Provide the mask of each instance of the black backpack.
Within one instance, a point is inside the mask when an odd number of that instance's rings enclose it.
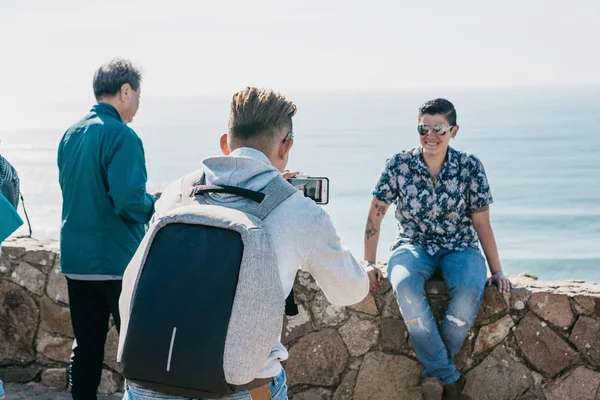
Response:
[[[20,181],[17,173],[13,166],[4,158],[0,155],[0,193],[5,196],[8,201],[17,209],[19,201],[20,195]]]
[[[20,180],[15,169],[4,157],[0,156],[0,194],[3,195],[16,210],[20,199],[22,204],[29,230],[29,238],[32,234],[32,228],[25,206],[25,204],[22,193],[20,191]]]
[[[270,236],[263,224],[264,219],[281,203],[298,191],[279,175],[260,192],[227,186],[204,186],[204,173],[200,170],[183,178],[181,182],[182,205],[155,219],[124,273],[120,301],[121,329],[117,359],[124,377],[129,381],[164,394],[195,398],[218,398],[251,388],[274,344],[278,343],[282,331],[284,308],[284,295],[279,274],[279,266]],[[236,209],[209,203],[205,196],[210,193],[230,193],[252,200]]]

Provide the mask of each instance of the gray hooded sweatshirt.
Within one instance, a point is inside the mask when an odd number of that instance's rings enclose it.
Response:
[[[282,203],[266,217],[263,223],[270,235],[276,252],[284,294],[288,296],[292,289],[297,271],[300,267],[312,275],[331,303],[342,306],[355,304],[364,299],[369,291],[369,281],[365,271],[345,247],[343,247],[329,216],[322,208],[298,191]],[[280,173],[263,153],[251,148],[239,148],[228,156],[208,157],[202,163],[207,185],[231,185],[257,191],[261,190]],[[181,178],[167,186],[156,206],[155,219],[181,205]],[[280,362],[288,358],[288,352],[280,342],[274,344],[257,378],[266,378],[278,375],[282,368]],[[210,203],[231,207],[251,201],[234,195],[226,194],[211,194],[206,198]]]

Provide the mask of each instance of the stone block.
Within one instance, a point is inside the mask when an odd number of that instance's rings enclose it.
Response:
[[[513,275],[509,277],[511,281],[515,287],[528,287],[538,282],[538,277],[534,275],[525,273],[521,273],[517,275]]]
[[[284,316],[284,321],[281,340],[284,345],[286,345],[291,342],[314,331],[315,329],[310,317],[310,315],[303,304],[298,304],[298,314],[294,316]]]
[[[448,296],[430,296],[428,299],[429,305],[435,320],[439,323],[444,317],[450,300]]]
[[[15,242],[7,241],[2,244],[2,256],[3,262],[14,262],[22,258],[25,253],[26,249],[22,246]]]
[[[43,371],[41,378],[41,383],[46,386],[61,389],[65,389],[67,386],[67,370],[64,368],[51,368]]]
[[[322,292],[317,292],[311,303],[314,320],[317,325],[322,327],[325,326],[336,326],[342,323],[349,317],[345,307],[337,306],[330,303]]]
[[[527,305],[532,295],[531,291],[525,288],[513,288],[507,295],[509,301],[509,305],[511,312],[521,313],[527,312]]]
[[[377,323],[369,320],[362,320],[353,315],[343,326],[339,328],[339,332],[345,342],[351,356],[360,356],[366,353],[377,343],[379,336],[379,328]]]
[[[517,400],[546,400],[546,397],[543,392],[542,388],[535,386],[531,388],[526,392],[526,393],[518,397]]]
[[[56,361],[60,361],[69,364],[72,350],[73,339],[66,338],[62,337],[48,336],[42,339],[38,344],[36,348],[38,352],[45,357]]]
[[[358,370],[352,370],[345,374],[341,383],[336,390],[333,397],[333,400],[353,400],[354,389],[356,384],[356,380],[358,375]]]
[[[22,256],[22,260],[34,266],[45,273],[48,273],[54,266],[56,257],[56,253],[42,247],[30,249]]]
[[[569,297],[565,295],[542,292],[537,292],[532,294],[531,298],[528,303],[529,309],[541,318],[560,328],[568,329],[574,323],[574,315],[571,309],[571,305]]]
[[[49,272],[48,277],[48,282],[46,290],[47,295],[54,301],[69,304],[67,285],[66,278],[60,273],[60,269],[56,267]]]
[[[323,388],[312,388],[310,389],[293,395],[292,400],[331,400],[332,396],[331,391]]]
[[[119,364],[116,360],[118,347],[119,335],[114,325],[110,330],[107,335],[107,339],[105,343],[104,356],[104,364],[116,371],[120,371]]]
[[[379,290],[375,293],[376,295],[379,294],[381,295],[386,293],[391,290],[392,290],[392,286],[390,281],[387,279],[383,279],[381,282],[381,284]],[[387,277],[387,272],[385,272],[383,277]]]
[[[444,279],[438,280],[436,280],[432,279],[427,282],[425,286],[425,290],[427,295],[448,295],[448,291],[447,286],[443,280]]]
[[[123,381],[122,377],[118,374],[114,372],[107,370],[103,370],[102,372],[100,384],[98,388],[98,393],[103,395],[107,395],[112,394],[116,392],[121,392],[123,385]]]
[[[476,326],[487,323],[492,318],[504,312],[509,308],[503,294],[494,287],[486,287],[481,307],[480,308],[475,323]]]
[[[515,335],[519,346],[523,354],[533,366],[547,377],[553,377],[570,366],[580,361],[579,354],[572,349],[569,345],[544,322],[539,319],[534,313],[530,312],[522,320],[515,331]]]
[[[25,364],[35,359],[33,345],[35,332],[37,328],[39,311],[35,302],[26,290],[15,284],[3,280],[0,284],[0,315],[0,365],[15,364]]]
[[[362,364],[363,359],[361,357],[357,357],[355,358],[350,358],[348,362],[348,369],[351,370],[359,370]]]
[[[302,270],[299,270],[296,277],[296,281],[301,287],[305,288],[310,291],[316,292],[320,291],[320,289],[318,285],[310,273],[307,272]]]
[[[0,280],[3,276],[4,275],[8,275],[12,272],[12,268],[10,265],[6,266],[6,265],[0,262]]]
[[[569,339],[574,344],[585,359],[593,365],[600,366],[600,321],[590,317],[584,316],[580,316],[575,325],[572,331]]]
[[[297,305],[302,304],[306,304],[310,302],[314,297],[316,292],[308,290],[305,288],[301,286],[299,286],[298,282],[296,282],[293,287],[294,300]]]
[[[407,347],[408,331],[404,322],[404,321],[392,318],[381,319],[381,336],[380,343],[384,350],[399,351]]]
[[[420,374],[420,367],[418,363],[407,357],[396,355],[390,355],[379,352],[373,352],[366,355],[358,375],[354,391],[354,400],[388,399],[401,400],[412,400],[420,398],[420,391],[415,387],[418,383]]]
[[[316,386],[333,386],[338,384],[340,380],[340,374],[344,371],[349,355],[343,340],[338,333],[338,332],[332,329],[327,329],[322,331],[309,334],[299,340],[290,350],[290,356],[286,366],[290,388],[295,385],[304,384]]]
[[[33,293],[40,296],[44,293],[44,289],[47,275],[40,271],[29,264],[21,261],[14,269],[11,275],[11,280],[21,286]]]
[[[25,383],[29,382],[33,380],[37,377],[41,370],[41,368],[37,366],[30,366],[28,367],[8,367],[10,368],[0,370],[0,379],[5,382]]]
[[[506,338],[514,324],[513,319],[507,315],[499,320],[489,325],[483,326],[480,330],[475,343],[474,356],[482,353],[494,347],[500,343]]]
[[[475,334],[472,329],[467,336],[460,351],[456,355],[454,360],[455,364],[459,370],[463,370],[470,367],[470,363],[472,362],[471,355],[473,347],[473,344],[475,340]]]
[[[402,319],[402,317],[398,304],[394,295],[393,291],[390,290],[385,294],[381,297],[381,311],[382,309],[381,316],[384,318],[397,318]]]
[[[10,259],[6,254],[0,253],[0,278],[2,278],[10,275],[11,271],[12,272],[14,261]],[[0,246],[1,248],[1,244],[0,242]]]
[[[368,294],[366,298],[361,302],[354,305],[347,307],[351,310],[371,315],[375,316],[379,314],[379,313],[373,294]]]
[[[564,376],[558,379],[550,386],[544,390],[547,400],[561,400],[566,399],[589,400],[596,400],[600,399],[600,373],[593,371],[582,366],[577,368]]]
[[[575,304],[578,313],[583,314],[592,314],[596,316],[600,317],[600,295],[585,294],[587,295],[580,295],[574,296]]]
[[[515,399],[526,392],[535,383],[532,374],[523,364],[515,362],[508,353],[502,346],[497,346],[494,350],[486,359],[466,375],[467,382],[465,388],[464,393],[473,399],[482,400],[494,400]]]
[[[43,296],[40,302],[41,327],[45,332],[74,338],[69,308],[55,304],[48,296]]]

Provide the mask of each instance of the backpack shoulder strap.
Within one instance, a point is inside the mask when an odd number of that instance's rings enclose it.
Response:
[[[267,186],[259,192],[265,195],[263,200],[259,202],[253,201],[239,210],[250,214],[262,220],[268,216],[276,207],[296,192],[298,190],[283,178],[283,176],[279,175],[268,183]],[[205,204],[209,204],[202,195],[198,195],[197,191],[198,187],[204,185],[205,181],[205,176],[202,168],[183,177],[181,182],[182,206],[189,205],[197,201]],[[216,190],[208,190],[213,187],[204,187],[208,189],[200,191],[203,192],[216,192]]]
[[[269,184],[261,191],[265,196],[262,202],[258,203],[252,202],[240,210],[253,215],[262,220],[268,216],[278,205],[297,192],[297,189],[284,179],[283,176],[280,175],[269,182]]]
[[[195,187],[204,184],[205,180],[205,175],[203,170],[199,169],[183,177],[181,182],[181,186],[182,206],[190,205],[199,199],[202,203],[203,197],[201,196],[196,197],[193,193]]]

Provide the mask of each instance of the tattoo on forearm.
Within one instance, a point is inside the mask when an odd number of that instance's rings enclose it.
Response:
[[[489,210],[489,205],[487,205],[485,206],[480,208],[473,211],[472,213],[479,213],[484,212]]]
[[[368,241],[371,237],[372,237],[378,234],[378,230],[374,228],[374,224],[372,220],[369,218],[367,222],[367,224],[365,232],[365,236]]]
[[[376,228],[375,230],[375,225],[371,219],[370,217],[367,221],[367,228],[365,231],[365,238],[368,240],[379,233],[379,232]]]
[[[375,216],[379,217],[386,214],[387,209],[388,208],[383,205],[378,204],[374,204],[374,208],[376,209],[377,213],[377,215]]]

